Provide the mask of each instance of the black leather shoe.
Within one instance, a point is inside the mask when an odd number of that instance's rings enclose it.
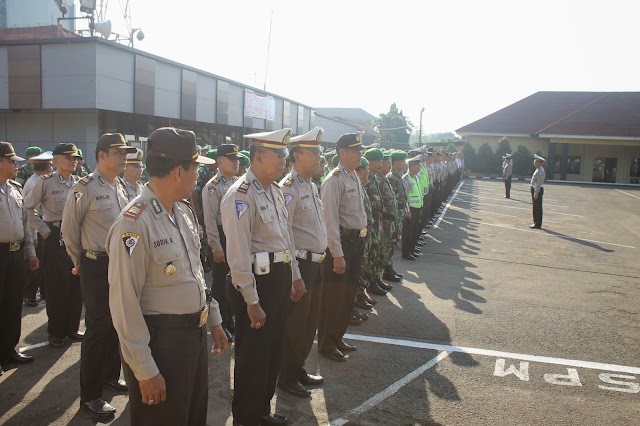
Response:
[[[56,348],[61,348],[65,346],[64,341],[64,339],[50,335],[49,334],[48,341],[50,346]]]
[[[360,295],[363,293],[358,293],[355,300],[354,305],[359,308],[365,310],[371,310],[373,309],[373,305],[372,305],[365,300],[363,296]]]
[[[356,310],[354,310],[354,316],[355,316],[363,321],[362,322],[366,321],[369,319],[369,315],[366,313],[360,312]]]
[[[287,424],[288,420],[288,418],[284,416],[276,414],[268,414],[270,415],[262,416],[260,424],[263,425],[282,425]]]
[[[82,341],[84,338],[85,333],[83,332],[78,332],[80,331],[69,334],[67,337],[72,340],[77,341]]]
[[[415,243],[417,244],[415,245],[420,247],[424,245],[425,244],[424,240],[420,240],[420,239]]]
[[[0,375],[1,377],[4,373],[3,367],[0,365]]]
[[[414,253],[417,252],[419,253],[423,251],[422,250],[420,246],[418,245],[416,245],[413,251]]]
[[[110,380],[105,383],[105,387],[111,388],[112,389],[118,392],[128,392],[128,387],[125,381],[123,380]]]
[[[413,261],[417,258],[411,254],[407,254],[409,255],[403,255],[402,258],[406,260],[410,260]]]
[[[392,269],[392,271],[391,272],[397,276],[401,278],[403,278],[403,274],[402,273],[398,273],[398,272]]]
[[[368,292],[375,295],[384,296],[388,293],[383,289],[378,286],[377,283],[371,283],[367,289]]]
[[[354,315],[352,315],[349,320],[348,323],[349,325],[353,325],[358,326],[356,325],[361,325],[363,321],[358,317]]]
[[[388,292],[393,288],[393,285],[386,283],[384,281],[380,280],[379,279],[377,283],[379,287]]]
[[[97,399],[83,402],[81,402],[81,407],[87,410],[96,415],[101,416],[113,416],[117,410],[115,408],[101,398]]]
[[[319,385],[324,383],[324,379],[322,376],[309,374],[308,373],[299,378],[300,383],[304,385],[310,386]]]
[[[536,226],[535,224],[531,224],[530,227],[530,228],[535,229],[541,229],[541,226]]]
[[[394,282],[400,282],[402,278],[396,275],[393,275],[386,272],[384,272],[383,275],[383,279],[388,280]]]
[[[422,253],[415,251],[411,253],[413,256],[417,258],[418,257],[422,256]]]
[[[363,293],[364,300],[366,300],[369,304],[373,305],[372,306],[377,304],[378,302],[377,300],[373,299],[367,295],[367,294],[363,292],[362,295]]]
[[[308,398],[311,396],[311,392],[307,389],[299,382],[297,380],[286,384],[278,383],[278,387],[287,393],[294,396],[302,398]]]
[[[33,307],[37,307],[38,305],[38,303],[36,299],[30,299],[26,298],[24,299],[24,303],[26,306]]]
[[[14,353],[4,360],[3,359],[3,363],[25,364],[33,362],[34,360],[33,356],[30,355],[17,352],[14,351]]]
[[[345,342],[342,340],[338,345],[338,349],[343,352],[345,351],[348,352],[352,352],[357,350],[357,347],[354,345],[349,344]]]
[[[337,362],[346,362],[349,357],[349,355],[345,354],[343,354],[340,350],[336,349],[331,352],[327,353],[320,352],[323,356]]]

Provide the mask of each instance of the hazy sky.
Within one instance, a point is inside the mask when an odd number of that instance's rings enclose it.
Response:
[[[395,102],[418,127],[420,109],[424,106],[423,125],[425,133],[454,130],[538,91],[640,91],[639,0],[611,0],[603,2],[565,0],[507,1],[485,0],[397,0],[389,2],[341,0],[251,0],[247,1],[193,0],[130,0],[133,26],[142,28],[146,37],[136,48],[250,85],[262,88],[264,84],[270,16],[274,12],[266,89],[314,107],[360,107],[377,116]],[[108,0],[108,14],[116,32],[126,33],[121,7],[127,0]]]

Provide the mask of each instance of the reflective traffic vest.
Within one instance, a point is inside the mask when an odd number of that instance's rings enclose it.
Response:
[[[409,207],[414,208],[421,208],[423,205],[423,192],[421,187],[417,178],[407,173],[403,178],[409,180],[411,186],[407,194]]]
[[[420,183],[423,190],[424,195],[427,195],[429,192],[430,180],[427,168],[425,164],[421,164],[421,172],[419,176],[420,178]]]

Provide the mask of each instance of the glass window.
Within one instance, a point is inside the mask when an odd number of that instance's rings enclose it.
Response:
[[[617,158],[612,158],[598,157],[593,160],[593,171],[592,182],[616,183],[617,165]]]
[[[581,174],[581,156],[567,156],[567,174],[577,175]],[[555,174],[560,174],[560,156],[557,154],[555,158],[554,171]]]
[[[631,161],[630,172],[630,183],[633,184],[640,184],[640,157],[636,157]]]

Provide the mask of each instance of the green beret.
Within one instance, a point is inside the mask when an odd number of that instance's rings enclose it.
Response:
[[[205,156],[212,159],[216,159],[217,157],[217,149],[210,149],[206,154]]]
[[[40,147],[35,146],[27,148],[26,153],[26,157],[38,155],[43,153],[43,151]]]
[[[367,158],[363,157],[361,157],[361,162],[359,168],[364,168],[368,166],[369,166],[369,162]]]
[[[408,158],[408,154],[405,152],[400,150],[396,150],[391,153],[391,160],[394,161],[400,161],[405,160]]]
[[[333,166],[336,167],[337,167],[339,162],[339,158],[337,155],[333,157],[332,162]]]
[[[79,147],[77,150],[78,152],[78,156],[79,154],[80,158],[83,158],[83,154],[81,149]]]
[[[249,156],[245,155],[241,153],[240,156],[239,165],[243,167],[246,167],[250,165],[250,163]]]
[[[239,154],[243,154],[245,157],[250,158],[250,154],[249,151],[245,150],[243,150],[239,152],[241,153]]]
[[[364,156],[367,160],[372,161],[378,161],[383,160],[384,156],[383,152],[378,148],[372,148],[365,151]]]
[[[390,160],[391,152],[392,151],[387,151],[383,152],[383,160]]]

